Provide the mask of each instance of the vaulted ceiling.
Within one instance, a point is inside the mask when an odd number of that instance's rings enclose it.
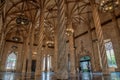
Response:
[[[37,44],[38,33],[40,29],[40,14],[41,10],[44,6],[46,7],[45,10],[44,14],[45,16],[44,24],[46,37],[50,39],[54,39],[54,28],[57,26],[58,16],[57,0],[6,0],[3,10],[4,20],[4,27],[3,25],[6,34],[7,34],[6,40],[10,40],[13,41],[13,39],[12,39],[15,35],[19,35],[20,39],[21,38],[20,42],[23,42],[23,37],[29,36],[28,35],[28,33],[31,27],[35,27],[35,34],[34,32],[35,38],[35,42],[33,43]],[[67,25],[68,18],[71,17],[73,26],[73,28],[76,32],[77,31],[77,27],[82,26],[87,28],[87,26],[91,25],[92,22],[93,24],[91,13],[91,9],[90,5],[89,0],[65,0],[65,7],[66,25]],[[21,16],[24,17],[28,23],[26,24],[23,23],[19,24],[19,20],[17,23],[17,19]]]

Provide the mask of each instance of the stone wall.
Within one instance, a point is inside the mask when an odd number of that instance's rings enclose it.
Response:
[[[76,56],[77,60],[80,60],[80,57],[84,55],[85,57],[85,55],[89,55],[90,57],[95,59],[95,69],[94,67],[93,71],[101,71],[100,63],[100,59],[97,45],[96,41],[97,37],[96,36],[95,29],[93,29],[92,32],[92,40],[93,44],[94,56],[91,56],[91,52],[90,39],[88,33],[86,33],[76,38],[75,39],[76,54]],[[108,39],[112,39],[110,40],[112,41],[115,54],[117,62],[117,65],[119,65],[119,61],[120,62],[118,58],[119,58],[118,53],[119,55],[118,50],[119,50],[118,46],[118,43],[116,34],[112,21],[109,22],[103,25],[102,26],[104,36],[104,40]],[[110,14],[107,13],[105,17],[105,13],[104,15],[102,15],[101,19],[101,23],[105,23],[103,22],[110,20],[111,18]],[[87,26],[83,27],[78,27],[75,33],[76,33],[76,34],[81,32],[83,33],[87,31],[87,28],[85,31],[85,27]],[[81,39],[83,42],[83,47],[90,53],[82,53],[81,50]],[[120,28],[120,19],[118,19],[119,26]],[[77,64],[79,67],[79,61],[77,61]],[[120,69],[117,69],[117,71],[120,71]],[[79,54],[79,58],[78,56]],[[104,17],[106,18],[103,18]]]

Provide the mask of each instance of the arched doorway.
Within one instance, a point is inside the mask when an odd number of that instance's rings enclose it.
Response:
[[[91,58],[88,56],[84,56],[80,58],[80,70],[83,72],[90,72],[91,70],[91,61],[90,63]]]
[[[52,58],[51,55],[44,55],[43,59],[43,63],[42,68],[43,66],[42,70],[43,69],[41,80],[53,80],[51,79],[52,77],[51,76],[53,75],[52,68],[52,60],[51,62]]]
[[[81,76],[81,80],[92,80],[91,68],[91,64],[90,60],[91,60],[90,56],[84,56],[80,58],[80,70]]]
[[[43,66],[43,71],[45,72],[49,72],[53,69],[52,68],[51,56],[49,55],[45,56],[43,58],[43,64],[42,68]]]
[[[16,65],[17,57],[15,53],[16,52],[12,52],[12,53],[8,55],[6,62],[6,70],[9,71],[14,71],[16,69]]]

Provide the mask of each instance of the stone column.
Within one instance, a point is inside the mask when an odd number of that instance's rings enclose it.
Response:
[[[4,15],[4,11],[2,9],[1,14],[1,18],[0,16],[1,20],[0,31],[0,67],[1,65],[1,59],[2,57],[5,44],[5,39],[7,32],[6,34],[5,29],[6,25]]]
[[[55,27],[55,41],[54,48],[54,52],[53,56],[54,60],[53,69],[56,74],[57,72],[57,58],[58,56],[57,57],[58,53],[58,45],[57,40],[58,42],[57,37],[58,33],[57,35],[58,30],[57,32],[57,27]]]
[[[68,79],[68,73],[67,69],[68,65],[67,66],[68,62],[67,64],[68,60],[67,59],[68,56],[66,52],[66,33],[65,35],[66,31],[65,18],[65,4],[64,0],[57,0],[58,6],[58,19],[57,32],[58,30],[57,35],[57,45],[58,49],[57,56],[57,70],[58,68],[57,73],[58,73],[57,76],[58,79]]]
[[[23,61],[22,69],[22,73],[25,73],[26,71],[26,64],[28,52],[29,46],[28,48],[29,44],[28,46],[29,40],[29,38],[27,37],[23,38],[25,39],[24,42],[24,46],[25,46],[24,50]]]
[[[0,39],[0,70],[1,72],[2,63],[2,59],[4,51],[6,40],[5,41],[6,35],[4,32],[5,31],[2,31]]]
[[[23,69],[24,59],[26,59],[26,39],[27,38],[23,37],[23,42],[24,42],[22,46],[22,47],[21,51],[22,49],[21,54],[21,72],[23,72],[24,73]]]
[[[5,38],[6,36],[3,30],[0,37],[0,62],[3,54],[3,51],[5,42]]]
[[[28,58],[27,71],[29,79],[31,76],[31,72],[32,60],[33,48],[34,41],[34,37],[35,27],[32,25],[34,25],[33,23],[30,27],[29,40],[29,49],[28,53],[29,51],[27,58],[28,56]]]
[[[44,37],[45,37],[44,32],[44,8],[41,9],[40,17],[40,21],[39,32],[38,36],[39,34],[38,40],[37,53],[36,67],[35,75],[38,76],[36,75],[40,75],[42,70],[40,69],[42,69],[41,66],[42,56],[41,51],[43,44],[42,45],[43,41]]]
[[[26,72],[28,71],[26,70],[28,62],[26,61],[28,61],[28,57],[27,57],[29,53],[28,49],[29,51],[29,37],[25,37],[23,38],[24,40],[24,45],[25,47],[23,51],[24,51],[23,54],[24,52],[23,59],[22,68],[22,72],[23,76],[22,74],[22,80],[24,80]]]
[[[43,61],[44,55],[43,57],[44,52],[43,54],[44,51],[43,50],[39,50],[39,52],[37,54],[36,66],[35,75],[36,77],[41,75],[42,70],[43,68],[42,69],[43,65],[42,67],[43,63]]]
[[[68,37],[69,43],[68,42],[69,52],[68,52],[70,55],[70,72],[71,76],[75,75],[76,71],[75,70],[75,56],[74,43],[74,33],[73,35],[74,32],[72,23],[72,19],[71,15],[72,17],[71,9],[68,7],[70,6],[69,3],[65,5],[67,5],[67,15],[68,19],[67,24],[67,28],[66,32]],[[68,60],[69,60],[69,59],[68,58]],[[69,64],[68,63],[68,65],[69,65]]]
[[[6,25],[5,21],[6,23],[5,19],[5,15],[4,17],[5,12],[4,9],[5,9],[4,4],[5,6],[5,2],[4,0],[2,4],[1,2],[1,9],[0,22],[0,70],[1,72],[1,68],[2,64],[1,66],[2,60],[2,58],[5,44],[5,40],[6,34],[5,29]]]
[[[97,6],[94,2],[93,0],[90,0],[90,2],[92,9],[92,13],[95,26],[95,29],[97,37],[98,40],[100,53],[102,61],[101,64],[102,62],[102,70],[104,74],[107,74],[108,72],[108,68],[107,70],[108,66],[107,61],[107,57],[105,51],[104,42],[103,33],[100,20]]]
[[[2,54],[1,61],[0,65],[1,71],[6,71],[6,61],[8,57],[8,54],[11,52],[6,50],[8,48],[10,48],[6,45],[7,43],[6,41],[3,48],[3,53],[5,54]]]
[[[114,9],[112,13],[111,11],[112,20],[115,32],[116,32],[116,37],[118,45],[117,43],[115,49],[116,50],[115,53],[116,51],[115,55],[116,57],[117,67],[116,71],[120,71],[120,65],[119,61],[120,63],[120,58],[118,58],[118,55],[120,57],[120,48],[119,50],[120,46],[120,30],[118,22],[116,18],[115,12]]]
[[[69,37],[69,47],[70,51],[69,49],[70,53],[69,51],[70,55],[70,72],[71,76],[75,76],[73,77],[77,76],[74,74],[76,73],[75,66],[75,58],[74,45],[74,41],[73,32]]]
[[[73,30],[72,23],[71,19],[68,19],[68,24],[67,28],[71,30],[72,31],[68,31],[68,37],[69,41],[68,45],[69,43],[69,47],[70,61],[70,71],[71,75],[75,75],[76,71],[75,70],[75,58],[74,45],[74,36],[73,32],[75,32]]]

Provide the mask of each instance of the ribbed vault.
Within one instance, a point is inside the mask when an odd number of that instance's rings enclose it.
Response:
[[[36,40],[38,36],[37,36],[40,29],[39,21],[40,17],[40,12],[43,6],[46,6],[45,13],[45,18],[44,22],[45,26],[45,30],[46,38],[51,39],[49,40],[54,39],[54,29],[57,25],[58,22],[57,21],[58,16],[57,13],[58,12],[56,0],[43,0],[45,1],[39,0],[9,0],[11,1],[6,1],[5,9],[4,14],[4,30],[7,35],[6,39],[8,40],[12,40],[10,36],[10,34],[15,34],[16,30],[19,28],[21,38],[26,36],[28,32],[31,27],[32,24],[34,28],[35,26],[35,31],[34,36],[35,34],[35,40]],[[81,24],[86,26],[86,29],[89,24],[91,24],[88,22],[92,20],[91,15],[91,9],[90,4],[88,0],[67,0],[65,1],[66,17],[66,24],[67,26],[68,19],[71,17],[74,30],[78,29],[76,28],[78,27],[82,27]],[[16,22],[16,18],[20,16],[20,15],[24,15],[29,21],[29,24],[27,25],[18,25]],[[34,43],[36,44],[37,42],[35,41]]]

